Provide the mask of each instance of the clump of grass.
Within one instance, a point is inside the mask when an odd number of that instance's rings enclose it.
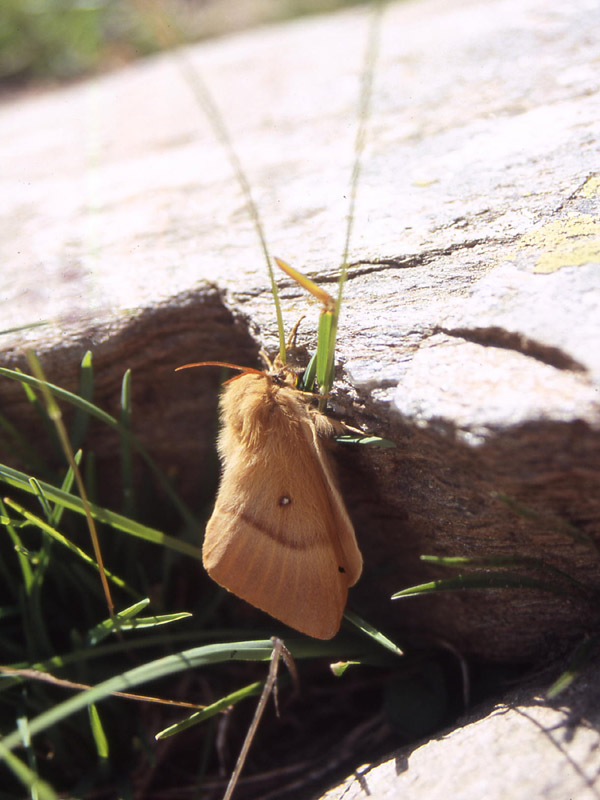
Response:
[[[579,601],[595,609],[597,605],[597,593],[568,572],[555,566],[545,559],[516,554],[508,556],[440,556],[422,555],[421,560],[459,574],[450,577],[437,579],[400,590],[391,596],[393,600],[448,592],[482,590],[524,590],[542,592],[564,598],[566,602]],[[589,631],[575,648],[567,667],[551,685],[546,694],[547,700],[552,701],[574,683],[597,654],[600,637],[599,631]],[[597,543],[573,525],[565,521],[547,517],[501,493],[495,493],[496,498],[519,516],[529,520],[538,526],[561,533],[573,541],[588,546],[591,557],[597,559],[599,554]]]
[[[96,0],[84,3],[79,0],[4,0],[0,5],[0,84],[33,81],[63,81],[122,64],[155,52],[160,49],[148,23],[146,10],[150,0]],[[186,41],[194,41],[263,23],[283,20],[296,16],[319,13],[366,0],[282,0],[275,4],[267,0],[261,3],[254,0],[211,0],[191,4],[185,0],[160,0],[160,10],[176,21],[180,30],[186,30]]]
[[[217,771],[216,730],[209,720],[230,717],[231,708],[260,692],[267,669],[251,667],[251,662],[270,660],[273,645],[265,631],[220,626],[223,594],[210,580],[201,580],[200,547],[189,535],[200,538],[203,509],[189,510],[132,434],[131,374],[124,374],[120,420],[93,404],[93,365],[90,353],[83,360],[80,394],[70,393],[37,377],[1,368],[0,377],[18,382],[43,420],[49,441],[61,415],[54,407],[58,401],[75,409],[68,426],[69,440],[80,445],[69,466],[52,466],[66,457],[42,459],[42,440],[33,441],[3,420],[4,448],[9,444],[15,458],[26,459],[28,453],[36,452],[36,472],[0,464],[3,498],[0,504],[0,570],[2,574],[0,694],[0,724],[4,736],[0,758],[4,763],[3,798],[22,797],[23,782],[34,796],[51,798],[66,792],[78,796],[125,787],[133,793],[143,780],[152,782],[162,745],[154,740],[178,735],[181,742],[189,741],[191,727],[204,767],[185,776],[200,787]],[[316,642],[300,636],[286,637],[286,644],[295,660],[353,660],[355,672],[362,665],[384,664],[387,672],[398,662],[399,652],[379,633],[355,617],[355,634],[347,631],[332,642]],[[89,476],[85,494],[101,497],[101,487],[91,486],[89,465],[95,458],[86,445],[90,419],[99,420],[119,436],[123,504],[133,512],[127,515],[83,499],[76,487],[76,472]],[[165,532],[144,524],[133,479],[132,460],[143,459],[167,502],[173,506],[174,529]],[[85,506],[94,523],[104,568],[100,565],[91,541]],[[186,573],[188,603],[180,603]],[[102,586],[100,572],[105,574],[110,602]],[[352,678],[337,683],[348,691]],[[207,673],[201,680],[195,677],[200,667]]]
[[[118,433],[123,499],[129,515],[90,502],[114,608],[108,606],[86,521],[85,505],[75,488],[75,465],[56,467],[57,460],[39,455],[48,450],[3,420],[3,445],[22,461],[35,452],[35,471],[0,464],[1,502],[0,570],[2,575],[0,715],[3,798],[22,798],[24,784],[32,796],[52,799],[65,792],[74,796],[139,793],[141,787],[177,787],[182,780],[193,791],[226,786],[219,770],[231,771],[254,706],[245,701],[261,693],[272,652],[271,627],[260,630],[224,624],[223,593],[200,573],[200,549],[189,533],[199,538],[205,509],[188,510],[132,434],[131,374],[124,373],[120,419],[111,416],[93,404],[93,363],[88,353],[83,361],[79,395],[16,371],[0,369],[0,377],[18,382],[43,419],[49,441],[55,422],[47,412],[45,390],[73,408],[68,437],[80,445],[72,461],[88,478],[87,492],[101,498],[101,490],[92,486],[88,465],[95,460],[86,443],[92,418]],[[300,692],[288,714],[289,691],[283,680],[280,692],[281,720],[267,714],[251,772],[271,771],[273,763],[286,764],[285,781],[302,781],[307,757],[326,774],[331,749],[361,759],[377,756],[403,742],[431,733],[461,711],[465,686],[456,655],[412,650],[404,657],[393,642],[350,611],[344,631],[330,643],[285,635],[286,645],[299,667]],[[582,587],[570,577],[531,559],[434,559],[438,563],[474,577],[404,590],[403,595],[468,588],[522,587],[581,594]],[[147,526],[140,508],[132,461],[143,459],[173,510],[173,529],[166,531]],[[593,636],[577,652],[573,664],[552,689],[554,695],[572,682],[598,642]],[[243,779],[239,797],[264,797],[272,776],[245,793]],[[217,741],[229,740],[232,755],[222,763]],[[173,769],[165,769],[161,754],[166,746]]]
[[[92,3],[82,3],[76,0],[4,0],[0,6],[0,82],[33,80],[56,81],[71,79],[86,73],[150,53],[158,49],[142,20],[130,4],[121,0],[98,0]]]

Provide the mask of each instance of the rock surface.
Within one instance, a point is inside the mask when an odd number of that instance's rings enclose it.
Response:
[[[559,597],[520,589],[389,602],[390,593],[442,573],[420,563],[418,555],[537,556],[577,577],[590,590],[600,586],[597,556],[587,543],[573,540],[568,525],[597,536],[600,451],[598,388],[600,377],[599,88],[597,46],[600,12],[596,1],[426,0],[390,5],[386,13],[378,62],[368,148],[364,156],[338,349],[341,366],[334,408],[341,416],[397,441],[395,451],[342,451],[341,474],[365,558],[365,572],[351,599],[356,610],[389,633],[447,638],[465,652],[493,658],[527,659],[582,633],[596,621],[596,611],[584,596]],[[171,474],[178,473],[183,494],[193,498],[198,468],[212,444],[218,376],[200,371],[174,376],[173,368],[188,360],[221,359],[254,364],[259,345],[275,348],[275,327],[268,281],[256,236],[230,167],[172,54],[97,79],[0,107],[3,281],[2,364],[21,367],[26,346],[38,351],[50,379],[74,389],[80,358],[91,347],[96,365],[96,403],[115,410],[123,371],[133,368],[134,418],[142,442]],[[356,10],[262,29],[185,50],[218,101],[265,223],[270,250],[330,287],[336,278],[342,250],[367,11]],[[319,310],[296,286],[282,280],[283,306],[287,327],[309,308],[302,334],[311,349]],[[2,411],[14,423],[34,424],[16,385],[0,384]],[[114,441],[98,432],[101,460],[114,458]],[[516,513],[497,497],[506,494],[528,512]]]
[[[458,727],[420,746],[402,749],[382,764],[360,767],[344,782],[322,796],[321,800],[355,800],[363,798],[394,800],[400,797],[409,797],[413,800],[441,800],[448,797],[464,800],[484,797],[488,800],[566,800],[594,800],[598,797],[600,782],[600,764],[598,750],[600,746],[598,697],[600,690],[600,672],[595,667],[588,669],[582,680],[550,706],[545,699],[546,685],[523,687],[511,693],[501,702],[479,710],[462,721]]]

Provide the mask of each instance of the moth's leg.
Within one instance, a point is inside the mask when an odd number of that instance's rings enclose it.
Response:
[[[295,324],[288,338],[286,345],[286,351],[291,349],[295,349],[296,347],[297,332],[302,321],[305,317],[305,315],[302,315]]]
[[[311,417],[318,435],[322,438],[331,438],[337,435],[352,434],[356,434],[362,436],[366,436],[365,432],[342,421],[331,417],[327,417],[316,409],[310,409]]]
[[[274,365],[273,363],[265,351],[261,350],[260,349],[259,354],[266,366],[268,372],[272,372],[274,369]]]

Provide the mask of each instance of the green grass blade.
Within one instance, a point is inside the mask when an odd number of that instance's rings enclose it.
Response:
[[[320,316],[318,330],[317,360],[316,369],[316,374],[317,380],[321,394],[329,394],[333,383],[334,364],[335,356],[335,323],[334,314],[327,311],[323,311]]]
[[[546,693],[546,700],[553,700],[570,686],[581,674],[584,668],[590,661],[600,642],[600,634],[596,634],[585,639],[580,643],[572,657],[568,667],[551,686]]]
[[[109,759],[109,749],[108,740],[101,721],[97,708],[95,704],[88,705],[88,711],[90,726],[98,757],[102,761]]]
[[[147,617],[139,617],[126,622],[121,626],[121,630],[137,630],[150,629],[166,625],[185,619],[192,618],[193,614],[190,612],[175,612],[171,613]]]
[[[150,601],[149,598],[143,598],[130,606],[117,613],[111,618],[107,618],[89,630],[84,638],[84,642],[90,646],[94,646],[116,631],[122,630],[122,626],[125,621],[133,618],[149,605]]]
[[[33,576],[33,580],[27,596],[27,602],[23,608],[23,619],[29,634],[31,652],[41,653],[51,653],[53,649],[49,638],[47,621],[44,611],[44,582],[50,565],[52,545],[52,541],[49,537],[44,536],[40,547],[35,554]],[[6,505],[20,513],[20,509],[15,509],[10,498],[5,498]],[[32,485],[36,493],[41,492],[41,487],[32,480]],[[49,508],[49,504],[44,503],[42,507]],[[51,513],[46,513],[47,518],[51,517]],[[45,521],[39,520],[45,525]]]
[[[34,388],[41,390],[40,382],[32,376],[26,375],[18,369],[16,370],[5,370],[12,375],[10,377],[20,383],[27,399],[36,414],[40,420],[45,431],[49,442],[51,442],[54,451],[59,457],[62,456],[62,450],[56,429],[44,405],[38,397]],[[0,368],[0,374],[3,374],[4,368]]]
[[[317,353],[315,353],[311,358],[298,385],[298,390],[303,391],[311,392],[314,390],[314,386],[316,375]]]
[[[184,541],[168,535],[104,508],[91,503],[91,512],[95,519],[113,528],[147,541],[163,546],[180,553],[199,559],[201,558],[201,549]],[[84,514],[83,504],[79,497],[67,493],[47,483],[39,481],[39,485],[47,499],[59,503],[68,509],[80,514]],[[16,488],[34,493],[29,483],[29,476],[4,465],[0,465],[0,480]]]
[[[123,512],[125,516],[135,516],[135,502],[133,468],[133,456],[131,438],[127,437],[121,437],[120,442],[121,474],[121,478],[123,497]],[[122,427],[131,433],[131,418],[132,414],[131,397],[131,369],[127,369],[123,376],[121,391],[120,414],[119,420]]]
[[[190,612],[175,612],[169,614],[147,617],[134,618],[124,615],[120,617],[116,615],[118,619],[114,622],[109,619],[104,621],[89,631],[85,639],[86,643],[92,646],[103,640],[113,633],[136,630],[151,629],[189,618],[193,616]]]
[[[189,87],[200,109],[205,116],[228,161],[234,177],[244,197],[246,209],[258,238],[269,276],[275,308],[279,339],[279,353],[282,363],[286,362],[285,337],[281,308],[276,281],[262,221],[248,178],[218,105],[201,74],[187,54],[187,50],[182,45],[185,39],[171,15],[166,14],[164,9],[155,4],[154,13],[148,15],[148,21],[151,23],[158,41],[165,47],[173,48],[173,57],[185,81]]]
[[[500,573],[481,572],[457,576],[453,578],[436,580],[408,588],[392,595],[392,599],[398,599],[412,596],[450,591],[482,589],[533,589],[563,596],[568,596],[573,594],[555,583],[540,580],[519,574],[506,572]]]
[[[4,523],[8,534],[13,546],[20,569],[25,595],[27,596],[31,590],[33,583],[33,573],[30,562],[27,556],[19,534],[13,521]],[[12,585],[12,595],[17,596],[18,592],[13,576],[12,570],[7,570],[10,575],[5,575],[5,579]],[[4,517],[10,517],[3,502],[0,498],[0,511]],[[4,573],[5,564],[2,560],[2,567]]]
[[[333,675],[338,678],[343,676],[348,669],[352,666],[359,666],[363,663],[361,661],[351,660],[341,661],[330,664],[330,669]]]
[[[323,384],[323,394],[329,394],[333,383],[335,364],[335,351],[338,323],[341,310],[344,286],[346,281],[350,249],[362,162],[367,136],[367,128],[373,95],[373,85],[382,23],[384,4],[383,0],[378,0],[373,6],[368,39],[363,61],[362,80],[359,99],[358,124],[354,147],[354,159],[350,182],[348,210],[346,217],[346,229],[338,283],[338,293],[331,322],[330,341],[328,348],[328,363],[326,368],[327,382]]]
[[[5,559],[0,559],[0,575],[4,583],[4,587],[9,588],[11,597],[17,597],[22,587],[26,596],[29,592],[33,581],[33,576],[30,562],[24,550],[23,544],[15,524],[10,518],[7,510],[1,498],[0,499],[0,514],[6,519],[3,523],[12,544],[20,571],[21,581],[19,581],[17,573],[16,575],[13,566],[9,565]]]
[[[0,759],[4,761],[8,767],[19,781],[27,788],[32,798],[37,798],[37,800],[59,800],[59,796],[47,782],[42,779],[26,765],[6,747],[4,743],[0,739]]]
[[[98,493],[98,486],[96,465],[97,463],[95,451],[89,451],[86,455],[84,466],[84,472],[83,477],[85,490],[87,495],[88,501],[92,504],[97,503]]]
[[[156,636],[148,635],[138,638],[98,645],[92,648],[59,654],[33,664],[21,661],[10,664],[15,669],[32,668],[42,672],[51,672],[73,664],[80,664],[92,659],[111,658],[124,653],[128,654],[132,651],[164,646],[175,647],[177,643],[219,638],[230,641],[236,637],[248,636],[248,630],[226,629],[196,630],[192,632],[170,632],[166,635]],[[349,652],[361,658],[377,657],[381,652],[381,648],[363,637],[339,635],[332,640],[322,641],[299,637],[292,639],[286,638],[286,644],[294,659],[331,658],[345,658]],[[6,675],[0,683],[0,692],[24,680],[20,677]],[[256,635],[262,635],[262,631]]]
[[[270,640],[258,641],[223,643],[197,647],[155,660],[134,668],[114,677],[104,681],[92,688],[79,693],[58,704],[29,721],[29,728],[31,736],[38,734],[90,705],[108,697],[116,691],[130,692],[133,687],[190,669],[230,661],[269,661],[274,646]],[[21,744],[21,736],[18,729],[2,739],[5,748],[11,750]]]
[[[359,616],[350,610],[346,609],[344,613],[344,618],[350,622],[363,633],[370,637],[375,642],[398,656],[403,656],[404,654],[402,650],[387,637]]]
[[[531,520],[536,523],[539,528],[547,528],[553,532],[563,534],[568,536],[578,543],[583,543],[587,545],[595,551],[596,555],[600,555],[600,548],[594,539],[585,532],[581,530],[566,520],[547,515],[520,503],[504,493],[499,492],[495,492],[491,494],[509,508],[516,514],[522,518]]]
[[[237,641],[198,646],[132,669],[68,699],[30,722],[31,733],[36,734],[87,706],[90,702],[97,702],[117,691],[130,691],[134,686],[188,669],[235,660],[270,661],[273,647],[270,639],[252,641]],[[285,640],[294,659],[315,658],[337,658],[346,656],[349,650],[361,657],[378,651],[368,642],[360,639],[338,636],[336,640],[319,641],[301,637]],[[164,639],[156,637],[143,637],[142,639],[116,643],[54,657],[38,664],[14,664],[14,668],[33,668],[41,672],[60,669],[70,664],[99,657],[110,656],[136,649],[164,645]],[[7,674],[0,684],[2,688],[22,683],[24,678]],[[203,634],[209,637],[230,636],[244,632],[228,630],[224,631],[208,631]],[[19,744],[19,737],[14,733],[4,739],[5,746],[13,748]],[[171,634],[169,640],[173,642],[189,639],[189,634]]]
[[[249,697],[259,695],[265,683],[258,681],[233,692],[208,706],[200,711],[194,713],[187,718],[162,730],[155,735],[155,739],[159,740],[167,738],[189,728],[201,723],[233,705]]]
[[[512,567],[539,570],[554,575],[567,581],[587,593],[586,586],[564,571],[535,557],[516,555],[506,556],[472,557],[443,557],[422,555],[420,560],[440,566],[462,569],[463,567],[484,568],[490,569]]]
[[[336,303],[336,327],[340,312],[344,285],[346,278],[352,232],[355,218],[356,202],[364,151],[367,138],[367,130],[373,96],[373,86],[377,60],[384,8],[385,4],[384,0],[376,0],[373,4],[368,38],[363,60],[362,79],[359,98],[358,117],[358,127],[356,133],[354,145],[354,159],[350,181],[348,211],[346,217],[346,228],[342,258],[340,278],[338,284],[338,297]]]
[[[70,493],[74,482],[74,473],[73,469],[70,465],[61,484],[60,490],[68,494]],[[61,521],[65,508],[61,505],[55,503],[49,522],[54,528],[57,528]],[[78,450],[74,455],[74,460],[77,467],[80,467],[82,458],[82,451]]]
[[[350,433],[335,435],[334,438],[337,443],[357,445],[373,447],[378,447],[384,449],[389,449],[397,447],[396,443],[378,436],[369,434],[362,435]]]
[[[81,447],[85,437],[89,423],[90,415],[84,408],[76,408],[70,427],[69,437],[73,450],[77,450]],[[94,383],[94,378],[92,362],[92,351],[87,351],[82,359],[78,395],[83,399],[91,403],[93,395]]]
[[[177,495],[170,482],[135,436],[125,428],[113,417],[96,406],[72,393],[48,382],[41,381],[34,377],[12,370],[0,367],[0,375],[21,383],[25,389],[31,391],[31,387],[35,387],[41,390],[42,384],[46,385],[54,396],[78,408],[85,410],[90,416],[95,418],[117,431],[121,436],[129,439],[137,451],[152,471],[157,481],[171,500],[188,525],[193,528],[198,528],[198,521],[192,513]],[[53,441],[57,439],[54,429],[45,415]]]
[[[30,477],[29,481],[33,491],[43,509],[46,519],[49,520],[52,516],[52,510],[43,492],[40,484],[38,480],[34,477]]]
[[[32,513],[19,504],[9,498],[5,498],[5,503],[19,513],[31,523],[49,536],[55,541],[68,549],[89,566],[98,571],[99,567],[95,559],[91,557],[80,548],[43,520]],[[137,593],[128,587],[127,583],[113,573],[105,569],[104,571],[108,579],[115,585],[132,595],[138,597]]]

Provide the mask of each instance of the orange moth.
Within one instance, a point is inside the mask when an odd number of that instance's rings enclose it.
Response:
[[[266,372],[218,362],[203,362],[178,368],[209,365],[232,366],[244,372],[227,382],[220,402],[221,426],[217,445],[222,464],[222,476],[215,507],[206,529],[203,547],[203,563],[210,576],[221,586],[291,627],[318,639],[330,639],[339,629],[349,587],[355,584],[362,571],[362,558],[356,542],[354,530],[338,488],[324,442],[335,430],[333,422],[311,405],[315,396],[297,389],[297,374],[277,357]]]
[[[362,559],[351,523],[337,485],[323,441],[334,433],[334,423],[312,406],[313,396],[297,389],[297,376],[285,363],[282,320],[273,271],[260,218],[248,182],[219,113],[205,86],[196,75],[192,84],[225,151],[244,196],[259,239],[271,281],[280,337],[280,355],[266,372],[238,367],[243,373],[227,383],[221,399],[221,430],[217,444],[222,463],[222,476],[214,510],[207,525],[203,547],[203,563],[211,577],[223,587],[290,626],[316,638],[329,639],[338,632],[349,588],[357,582],[362,570]],[[335,339],[348,257],[362,153],[364,148],[383,3],[376,3],[367,44],[359,102],[359,126],[356,134],[344,249],[341,263],[337,302],[311,281],[276,258],[278,265],[291,277],[324,303],[319,326],[316,373],[320,389],[319,403],[322,408],[333,379]]]

